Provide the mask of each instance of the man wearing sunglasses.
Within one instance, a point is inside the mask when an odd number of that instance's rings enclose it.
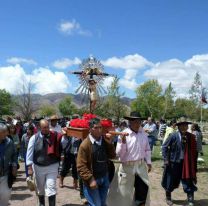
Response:
[[[107,139],[107,138],[104,139],[102,135],[102,127],[100,121],[97,117],[89,121],[90,131],[89,135],[81,144],[78,152],[77,163],[77,169],[81,178],[84,182],[84,194],[90,206],[106,206],[106,201],[107,193],[109,188],[108,165],[108,160],[115,157],[115,151],[114,146],[112,143],[112,138]]]

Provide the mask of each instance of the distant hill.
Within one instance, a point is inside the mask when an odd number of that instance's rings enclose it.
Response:
[[[62,93],[51,93],[49,94],[44,95],[36,94],[32,94],[32,97],[34,104],[38,106],[47,104],[52,105],[58,105],[60,101],[66,97],[67,96],[71,96],[72,98],[73,103],[78,107],[80,107],[85,106],[88,100],[86,97],[84,100],[84,96],[81,94]],[[130,103],[134,100],[132,99],[127,97],[123,97],[122,100],[122,101],[125,105],[130,106]],[[101,97],[104,98],[105,100],[105,97]]]

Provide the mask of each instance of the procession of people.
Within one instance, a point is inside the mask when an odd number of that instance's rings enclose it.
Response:
[[[78,138],[67,135],[67,126],[70,127],[70,121],[66,121],[60,125],[60,119],[56,114],[47,119],[42,119],[38,121],[31,121],[23,124],[20,120],[0,123],[0,206],[7,206],[9,202],[12,189],[12,185],[18,171],[18,166],[20,161],[25,161],[25,177],[33,177],[38,201],[38,206],[44,206],[46,196],[48,199],[49,206],[55,206],[57,190],[56,183],[59,178],[59,188],[64,187],[64,179],[70,169],[72,170],[73,184],[74,189],[80,188],[80,197],[83,204],[94,206],[112,206],[117,205],[124,206],[133,205],[138,206],[151,205],[151,188],[148,174],[152,169],[151,155],[156,140],[157,128],[152,118],[144,120],[138,112],[132,111],[129,116],[125,116],[120,124],[109,119],[105,120],[108,124],[102,124],[102,119],[98,117],[89,120],[89,134],[83,139]],[[184,191],[187,195],[187,205],[194,206],[194,194],[197,190],[197,159],[198,155],[203,153],[202,148],[202,136],[198,125],[188,121],[183,117],[177,120],[172,120],[169,125],[161,124],[162,129],[158,127],[158,136],[163,136],[162,147],[162,157],[164,161],[161,185],[164,189],[164,201],[168,205],[173,205],[174,202],[171,195],[174,190],[178,188],[181,182]],[[73,114],[72,119],[79,118],[79,115]],[[189,133],[188,130],[188,125],[192,125]],[[115,134],[110,131],[115,131]]]

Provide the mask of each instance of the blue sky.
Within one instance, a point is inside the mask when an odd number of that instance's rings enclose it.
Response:
[[[35,85],[34,92],[46,93],[51,92],[73,92],[78,85],[78,80],[67,72],[78,68],[78,62],[92,54],[103,62],[106,71],[112,74],[117,74],[120,78],[121,91],[125,91],[126,96],[134,97],[136,87],[148,79],[157,79],[165,88],[171,80],[179,95],[184,95],[190,86],[196,71],[204,74],[208,65],[208,29],[207,25],[208,15],[208,2],[204,0],[122,0],[111,0],[100,1],[90,0],[86,1],[82,0],[21,0],[17,1],[1,0],[0,6],[0,88],[5,88],[9,91],[15,93],[19,79],[23,76],[30,77]],[[208,82],[208,76],[202,75],[205,86]],[[54,81],[56,86],[50,86]],[[106,85],[111,82],[108,78]],[[11,79],[9,84],[7,78]],[[46,75],[48,78],[41,77]]]

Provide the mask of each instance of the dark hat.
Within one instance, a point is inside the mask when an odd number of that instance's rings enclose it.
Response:
[[[180,117],[177,121],[176,125],[178,126],[184,124],[192,124],[192,122],[186,120],[188,119],[185,117]]]
[[[135,111],[131,112],[129,116],[124,116],[124,119],[131,120],[142,119],[142,118],[139,112]]]

